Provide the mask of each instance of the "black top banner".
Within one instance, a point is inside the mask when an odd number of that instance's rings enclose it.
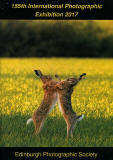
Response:
[[[61,19],[70,20],[112,20],[113,18],[113,8],[112,1],[100,0],[1,0],[0,3],[0,19],[45,19],[58,19],[63,20]]]

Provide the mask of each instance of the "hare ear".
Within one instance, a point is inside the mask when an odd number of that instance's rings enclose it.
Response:
[[[79,80],[81,78],[82,80],[82,76],[83,78],[86,74],[87,73],[83,73],[81,74]]]
[[[34,70],[35,74],[39,77],[42,77],[43,75],[40,70]]]
[[[56,74],[55,73],[55,78],[57,78],[60,82],[61,80],[61,78]]]

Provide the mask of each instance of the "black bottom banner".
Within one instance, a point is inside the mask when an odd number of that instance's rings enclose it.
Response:
[[[1,147],[0,150],[1,154],[0,155],[2,156],[1,159],[12,160],[20,160],[18,159],[27,160],[39,160],[41,159],[52,160],[56,159],[61,160],[113,160],[113,148],[111,147],[75,147],[41,147],[37,148],[31,147]]]

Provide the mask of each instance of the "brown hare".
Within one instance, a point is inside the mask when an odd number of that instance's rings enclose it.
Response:
[[[66,122],[67,126],[67,138],[69,138],[70,134],[72,138],[73,136],[73,130],[76,123],[76,122],[81,120],[82,118],[83,120],[84,115],[77,116],[77,114],[73,111],[71,103],[71,96],[73,91],[73,87],[87,74],[83,73],[78,79],[74,78],[69,78],[65,80],[58,82],[56,85],[58,96],[58,103],[61,111]],[[56,76],[57,78],[59,77],[57,76]]]
[[[35,74],[41,79],[43,83],[44,95],[43,99],[40,105],[37,110],[35,110],[32,116],[33,117],[27,120],[27,125],[32,121],[34,122],[35,130],[35,134],[39,134],[39,131],[40,133],[42,127],[43,127],[44,122],[47,117],[49,112],[52,110],[55,105],[57,101],[57,93],[54,86],[57,84],[57,81],[53,80],[51,76],[47,75],[43,75],[40,70],[35,70]]]

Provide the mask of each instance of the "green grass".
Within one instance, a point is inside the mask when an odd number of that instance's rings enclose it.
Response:
[[[72,146],[76,147],[87,146],[92,146],[96,147],[105,146],[113,146],[113,70],[112,72],[113,64],[113,59],[78,59],[71,58],[67,59],[63,58],[55,59],[57,58],[49,58],[51,59],[42,58],[8,59],[4,58],[0,59],[1,69],[1,74],[0,85],[2,89],[0,98],[0,108],[1,106],[0,119],[1,124],[0,133],[0,146],[23,146],[41,147],[48,146],[46,147],[55,146]],[[74,137],[67,141],[66,138],[66,125],[57,105],[48,117],[40,134],[37,136],[34,135],[34,127],[32,122],[29,126],[26,126],[26,120],[31,117],[33,112],[40,104],[42,100],[43,96],[42,84],[40,80],[36,77],[33,71],[35,69],[40,69],[44,74],[48,74],[53,75],[57,73],[59,75],[64,79],[68,77],[77,76],[84,72],[88,73],[87,74],[87,78],[79,83],[74,89],[72,97],[72,101],[73,109],[79,114],[85,114],[85,118],[78,123],[74,131]]]

